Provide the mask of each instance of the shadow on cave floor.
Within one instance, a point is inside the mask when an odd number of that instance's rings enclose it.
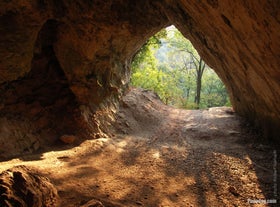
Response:
[[[263,202],[268,199],[279,199],[275,189],[279,184],[279,177],[273,173],[279,170],[279,163],[276,158],[277,150],[274,146],[258,142],[256,135],[250,133],[242,120],[234,114],[230,108],[214,108],[207,110],[190,111],[171,108],[164,105],[151,92],[135,90],[125,96],[115,125],[116,131],[114,138],[102,138],[94,140],[87,140],[75,148],[47,152],[42,155],[43,160],[21,162],[23,161],[16,159],[1,163],[0,170],[6,169],[14,165],[22,164],[31,166],[37,169],[52,180],[57,187],[63,206],[78,206],[92,199],[97,199],[103,202],[105,206],[145,206],[149,207],[162,206],[201,206],[205,207],[220,206],[276,206],[276,204],[249,204],[248,199],[254,202]]]

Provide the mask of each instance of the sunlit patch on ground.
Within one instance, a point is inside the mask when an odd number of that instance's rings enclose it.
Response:
[[[165,111],[155,111],[147,115],[142,110],[141,105],[138,100],[138,105],[132,103],[136,108],[131,108],[128,103],[126,111],[122,111],[126,118],[126,135],[120,132],[113,138],[103,138],[85,141],[79,146],[68,149],[59,149],[35,155],[28,155],[1,163],[0,172],[16,165],[26,165],[37,169],[44,175],[50,178],[57,188],[62,201],[62,206],[74,207],[85,201],[95,198],[104,202],[114,203],[123,206],[139,206],[156,207],[165,206],[192,207],[233,206],[268,206],[268,204],[249,203],[248,199],[254,201],[270,199],[275,199],[273,192],[273,163],[274,155],[271,147],[255,143],[249,144],[244,144],[244,138],[253,139],[252,135],[247,134],[242,130],[239,118],[232,115],[222,115],[227,109],[219,109],[215,118],[215,111],[182,111],[164,106]],[[161,108],[161,103],[155,101],[150,103],[152,108]],[[141,120],[136,123],[135,119]]]

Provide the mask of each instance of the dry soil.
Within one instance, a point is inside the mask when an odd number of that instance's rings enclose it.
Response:
[[[116,122],[113,125],[115,129],[112,137],[86,141],[78,146],[62,146],[50,149],[42,153],[27,155],[0,163],[0,172],[16,165],[25,165],[36,169],[49,178],[57,188],[61,199],[61,206],[66,207],[80,206],[92,199],[96,199],[102,202],[104,206],[184,207],[197,206],[205,207],[270,206],[266,204],[252,204],[247,201],[263,202],[267,199],[277,199],[277,185],[280,186],[277,171],[279,164],[277,160],[277,147],[267,143],[260,142],[258,137],[232,109],[227,107],[211,108],[207,110],[186,110],[178,109],[164,105],[154,93],[139,89],[131,89],[123,98]]]

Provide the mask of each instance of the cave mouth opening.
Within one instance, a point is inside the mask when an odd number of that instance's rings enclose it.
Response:
[[[212,68],[209,67],[200,56],[190,41],[184,37],[178,29],[173,24],[161,30],[149,38],[135,55],[132,62],[131,69],[132,71],[130,85],[154,91],[166,105],[176,106],[176,108],[193,109],[204,109],[214,107],[231,106],[231,104],[226,87],[222,81]]]

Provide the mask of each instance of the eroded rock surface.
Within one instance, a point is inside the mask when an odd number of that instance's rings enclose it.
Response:
[[[65,134],[72,134],[78,137],[91,138],[104,136],[109,131],[110,123],[115,120],[113,115],[117,107],[118,99],[125,89],[129,79],[130,72],[129,67],[134,54],[152,34],[169,25],[174,24],[191,41],[208,64],[215,69],[224,82],[228,89],[236,112],[245,117],[261,129],[268,138],[278,139],[278,131],[280,127],[279,109],[280,101],[280,75],[279,71],[280,37],[280,6],[278,1],[243,0],[231,1],[205,0],[199,1],[195,0],[135,1],[128,0],[106,1],[91,1],[85,0],[61,1],[30,0],[32,1],[1,1],[0,9],[0,119],[6,119],[10,122],[22,122],[31,123],[28,134],[37,135],[40,143],[51,143]],[[17,151],[22,153],[26,148],[31,149],[35,139],[31,138],[27,145]],[[7,142],[6,136],[0,138],[2,145]],[[13,131],[11,127],[7,130]]]
[[[39,175],[35,172],[28,168],[24,166],[18,166],[3,172],[0,175],[0,206],[3,207],[17,206],[26,207],[50,207],[59,206],[59,200],[56,188],[52,185],[48,179],[44,177]]]

